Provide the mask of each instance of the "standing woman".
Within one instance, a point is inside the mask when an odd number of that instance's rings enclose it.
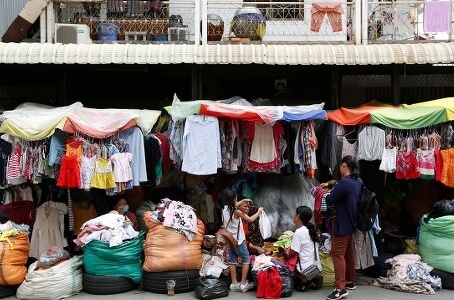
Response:
[[[237,247],[233,249],[229,249],[229,268],[231,279],[230,291],[237,291],[246,292],[255,286],[247,281],[247,277],[250,267],[250,256],[246,244],[245,235],[243,227],[243,221],[252,222],[257,219],[263,210],[261,206],[256,213],[251,216],[243,213],[239,208],[241,206],[245,203],[252,200],[248,199],[244,199],[240,201],[237,201],[237,196],[236,192],[229,188],[225,188],[219,195],[219,199],[224,206],[222,213],[223,223],[223,227],[231,233],[238,243]],[[236,268],[238,258],[241,258],[242,264],[241,280],[239,283],[237,279]]]
[[[359,174],[359,166],[357,161],[352,156],[348,155],[342,158],[340,166],[340,172],[342,177],[333,187],[329,195],[326,196],[326,203],[334,205],[335,217],[333,224],[333,229],[331,251],[333,261],[335,276],[335,290],[326,298],[329,300],[341,299],[347,297],[348,293],[347,289],[353,290],[356,288],[355,283],[355,254],[353,236],[357,229],[356,212],[357,214],[357,205],[361,190],[362,184],[358,178]],[[322,184],[323,187],[328,186],[327,182]]]
[[[290,245],[291,251],[290,255],[298,254],[299,258],[299,262],[296,266],[296,270],[299,274],[298,278],[301,282],[297,285],[296,290],[304,292],[309,288],[314,289],[321,289],[323,282],[323,276],[320,275],[309,282],[302,273],[303,271],[312,265],[316,265],[321,272],[322,266],[319,257],[319,237],[314,224],[310,222],[313,216],[312,210],[306,206],[299,206],[296,210],[293,220],[294,223],[297,227],[293,236],[291,246]]]

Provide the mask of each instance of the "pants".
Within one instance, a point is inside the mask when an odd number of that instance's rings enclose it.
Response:
[[[332,256],[335,275],[335,288],[340,290],[341,289],[345,289],[345,285],[346,281],[350,282],[354,282],[356,280],[355,273],[355,254],[353,236],[351,235],[347,235],[343,236],[333,235],[332,237],[331,254]]]

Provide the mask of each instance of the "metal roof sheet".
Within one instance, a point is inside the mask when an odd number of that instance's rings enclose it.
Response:
[[[196,64],[253,64],[286,65],[372,65],[397,64],[435,64],[454,63],[454,42],[439,42],[437,43],[379,44],[363,45],[341,44],[330,45],[326,44],[261,44],[257,43],[243,44],[209,44],[205,45],[185,44],[85,44],[15,43],[0,43],[0,63],[35,64],[39,63],[50,64],[179,64],[183,63]]]

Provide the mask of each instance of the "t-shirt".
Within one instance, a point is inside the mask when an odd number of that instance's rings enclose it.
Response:
[[[300,273],[311,265],[316,263],[320,271],[322,268],[318,251],[318,247],[319,247],[318,243],[314,243],[310,238],[309,231],[306,226],[302,226],[296,230],[293,236],[291,245],[291,249],[299,253],[299,259],[300,263],[296,267]],[[317,261],[315,260],[314,251],[314,247],[317,254]]]

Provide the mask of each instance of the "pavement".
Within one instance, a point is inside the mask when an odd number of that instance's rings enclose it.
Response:
[[[430,300],[437,300],[454,299],[454,290],[446,290],[444,289],[436,291],[434,295],[429,295],[409,293],[394,291],[370,285],[366,281],[371,279],[357,283],[357,289],[349,292],[347,299],[368,300],[421,300],[425,299]],[[171,296],[143,291],[135,290],[126,293],[111,295],[94,295],[83,293],[73,296],[67,299],[74,300],[102,300],[106,299],[113,300],[120,299],[124,300],[155,299],[180,300],[191,300],[196,299],[194,292],[182,293]],[[291,299],[320,300],[325,299],[332,292],[332,288],[328,287],[324,287],[316,291],[311,290],[306,292],[300,292],[294,291],[292,296],[282,299]],[[239,300],[256,299],[256,292],[251,290],[245,293],[237,292],[230,292],[229,296],[223,299]],[[18,299],[15,297],[9,297],[3,299]]]

